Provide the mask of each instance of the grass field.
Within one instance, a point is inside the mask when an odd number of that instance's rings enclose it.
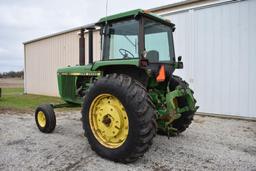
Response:
[[[0,81],[0,86],[2,89],[2,97],[0,97],[0,114],[5,112],[6,111],[10,111],[23,112],[34,111],[38,105],[50,103],[53,104],[58,104],[65,103],[58,97],[54,97],[38,95],[24,94],[23,83],[24,80],[19,78],[1,78]],[[56,109],[61,111],[72,110],[79,110],[82,108],[78,106],[73,106],[62,108]]]
[[[2,96],[0,99],[0,111],[3,110],[15,110],[24,111],[35,110],[36,107],[41,104],[50,103],[54,104],[63,103],[63,102],[60,98],[56,97],[54,97],[35,95],[23,94],[23,88],[2,88]]]

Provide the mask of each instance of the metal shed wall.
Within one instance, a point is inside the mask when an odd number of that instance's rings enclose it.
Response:
[[[245,116],[256,117],[256,94],[255,90],[256,84],[256,47],[255,49],[256,41],[256,1],[252,0],[242,1],[208,6],[162,15],[176,24],[176,30],[174,34],[176,55],[182,55],[184,63],[184,70],[176,71],[176,74],[180,75],[189,82],[194,90],[200,106],[199,112]]]
[[[80,30],[76,30],[71,32],[58,35],[28,43],[24,45],[25,55],[25,84],[24,82],[25,93],[32,94],[36,94],[54,96],[59,96],[58,90],[57,79],[57,69],[61,67],[72,66],[79,64],[79,36],[78,34]],[[100,41],[99,32],[95,30],[94,35],[94,54],[95,60],[99,59],[100,55]],[[88,41],[87,34],[85,34],[85,51],[86,63],[88,63]]]

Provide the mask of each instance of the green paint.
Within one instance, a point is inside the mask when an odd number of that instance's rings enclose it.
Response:
[[[77,81],[78,77],[96,77],[101,76],[102,73],[99,71],[94,71],[92,70],[92,66],[91,64],[87,64],[89,65],[79,66],[67,67],[58,69],[57,72],[58,85],[59,93],[62,99],[67,102],[78,104],[82,104],[83,100],[77,93]]]
[[[101,18],[96,24],[97,25],[103,24],[107,22],[111,22],[117,20],[118,20],[129,17],[134,17],[138,15],[142,14],[151,18],[155,20],[161,21],[167,24],[169,24],[171,23],[164,18],[153,13],[140,9],[134,9],[136,10],[131,10],[129,11],[116,14]]]
[[[92,69],[93,71],[100,70],[101,67],[107,66],[111,66],[124,65],[122,66],[128,65],[139,66],[139,59],[137,58],[135,59],[125,59],[111,60],[107,60],[97,61],[93,64]]]
[[[77,78],[80,76],[96,77],[100,77],[102,75],[101,71],[100,71],[102,67],[109,66],[115,66],[119,65],[126,66],[131,65],[135,66],[139,66],[139,59],[137,58],[135,59],[131,59],[115,60],[101,61],[97,61],[93,64],[94,65],[90,64],[84,66],[80,66],[66,67],[58,69],[57,73],[58,77],[58,85],[59,93],[61,97],[64,101],[78,104],[82,104],[83,100],[76,92],[77,88],[76,84],[77,82]],[[88,86],[92,83],[88,82],[85,86],[86,87],[90,87]]]
[[[134,16],[138,15],[139,13],[143,13],[143,10],[141,9],[136,9],[134,10],[133,10],[125,12],[120,13],[113,15],[112,15],[105,17],[101,18],[97,23],[97,24],[104,23],[107,21],[110,21],[118,19],[127,17]]]
[[[166,132],[170,135],[174,134],[176,131],[172,126],[172,122],[177,119],[182,115],[182,113],[189,111],[195,111],[198,109],[195,105],[196,101],[194,99],[193,94],[191,89],[187,87],[183,87],[179,84],[173,91],[169,91],[168,87],[167,90],[161,89],[160,90],[158,86],[150,91],[149,94],[152,100],[152,101],[155,105],[158,112],[157,120],[158,124],[158,129],[160,129]],[[179,108],[176,99],[176,98],[180,97],[184,97],[186,100],[187,104],[188,105],[181,108]]]
[[[84,73],[93,72],[91,71],[92,65],[90,64],[86,65],[80,66],[74,66],[70,67],[70,66],[62,68],[59,68],[57,71],[57,73],[82,73],[80,74]]]

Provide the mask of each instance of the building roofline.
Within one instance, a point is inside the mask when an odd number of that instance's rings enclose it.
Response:
[[[28,40],[30,41],[23,42],[24,45],[38,41],[45,39],[46,39],[56,36],[68,33],[75,31],[77,31],[83,29],[90,28],[95,25],[93,24],[95,23],[90,23],[92,24],[89,24],[73,28],[69,29],[59,32],[58,32],[51,34],[36,38],[37,39]]]
[[[56,36],[68,33],[78,30],[85,29],[94,25],[96,24],[94,23],[90,23],[92,24],[89,24],[73,28],[51,34],[47,35],[34,39],[24,42],[23,43],[24,45],[38,41],[45,39],[47,39]],[[185,5],[193,4],[201,1],[201,2],[205,0],[183,0],[183,1],[170,4],[157,7],[146,10],[149,11],[153,13],[159,12],[165,10],[172,8],[173,8]],[[228,1],[232,1],[232,0],[225,0]],[[212,0],[215,1],[219,1],[217,0]],[[233,1],[237,1],[238,0],[234,0]]]
[[[191,4],[197,2],[202,1],[204,0],[183,0],[183,1],[170,4],[157,7],[149,9],[147,9],[151,12],[156,12],[171,8],[172,8],[183,5]]]
[[[184,1],[172,4],[162,6],[155,8],[149,9],[149,11],[156,13],[159,15],[164,16],[171,14],[187,11],[193,9],[200,9],[218,5],[222,4],[237,3],[235,2],[246,1],[244,0],[186,0],[188,1]]]

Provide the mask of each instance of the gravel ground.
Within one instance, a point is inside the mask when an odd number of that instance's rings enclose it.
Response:
[[[42,134],[36,127],[33,116],[28,114],[15,114],[9,113],[0,114],[0,170],[97,170],[152,170],[156,171],[163,170],[250,170],[256,170],[256,122],[252,122],[237,120],[231,120],[207,117],[196,116],[194,122],[188,130],[179,136],[169,138],[162,136],[156,136],[153,144],[149,151],[143,157],[134,163],[126,165],[105,160],[95,154],[91,149],[86,139],[83,135],[82,126],[79,112],[69,113],[57,113],[57,126],[53,134]]]

